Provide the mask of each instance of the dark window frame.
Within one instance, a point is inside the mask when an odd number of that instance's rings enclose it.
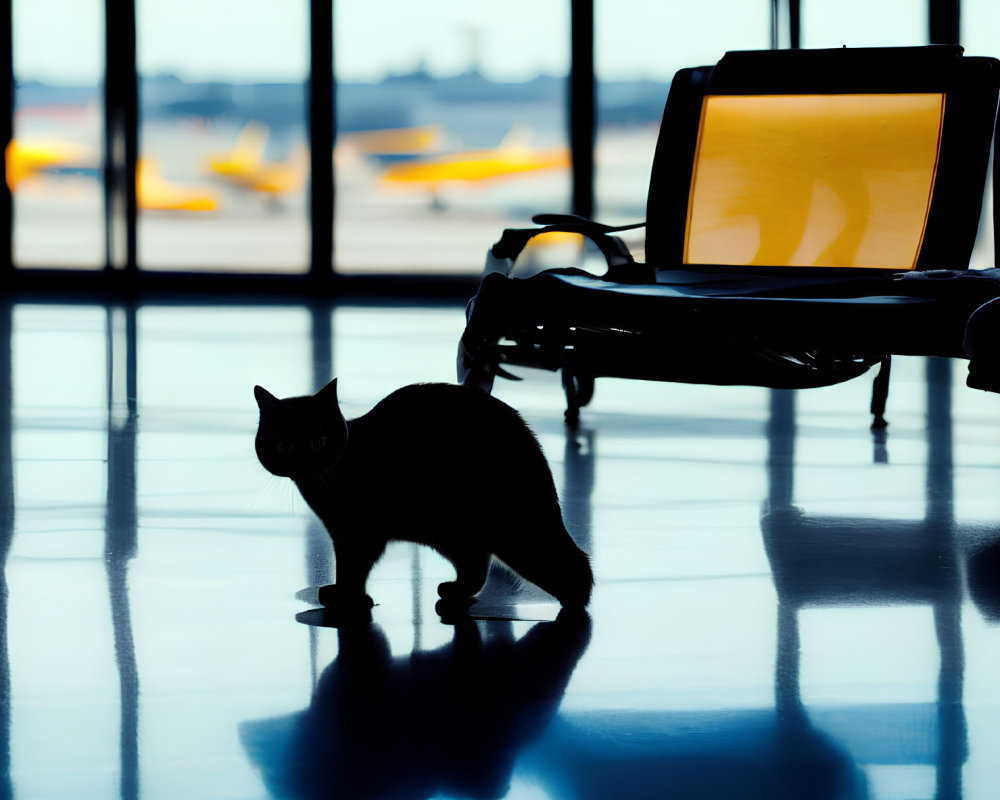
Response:
[[[58,292],[76,296],[89,290],[127,294],[150,293],[258,295],[293,294],[308,296],[467,296],[473,292],[479,276],[407,274],[347,275],[336,271],[333,225],[335,210],[333,167],[335,77],[333,73],[333,0],[310,0],[310,69],[308,83],[311,170],[309,195],[310,239],[308,273],[298,275],[141,270],[137,261],[137,212],[135,173],[138,148],[138,108],[135,0],[105,0],[106,43],[104,163],[106,263],[102,270],[85,271],[62,268],[19,268],[13,263],[12,243],[13,201],[6,180],[6,164],[0,192],[0,281],[8,290],[46,295]],[[594,0],[570,0],[569,137],[572,160],[572,212],[590,217],[594,203],[594,145],[596,133],[594,54]],[[5,52],[1,140],[6,148],[13,136],[12,0],[0,0],[0,14],[5,22],[0,46]],[[954,43],[958,40],[960,0],[928,0],[928,23],[931,43]],[[788,40],[794,48],[799,42],[800,0],[772,0],[773,21],[782,16],[789,26]]]

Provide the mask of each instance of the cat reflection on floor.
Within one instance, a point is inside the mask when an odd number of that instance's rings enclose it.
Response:
[[[291,478],[332,537],[336,560],[336,584],[320,588],[319,602],[341,614],[367,613],[373,602],[364,589],[370,572],[391,540],[411,541],[432,547],[455,565],[456,579],[438,586],[441,613],[468,607],[484,585],[492,558],[556,597],[564,607],[582,609],[589,603],[593,579],[588,557],[574,542],[564,526],[551,471],[535,437],[518,413],[495,398],[474,389],[448,384],[417,384],[395,391],[360,418],[345,420],[338,403],[336,379],[312,396],[279,399],[258,385],[254,391],[261,417],[255,444],[260,463],[273,475]]]
[[[339,654],[321,676],[309,709],[293,717],[246,723],[239,730],[244,747],[257,764],[272,796],[294,798],[427,798],[441,795],[496,799],[507,794],[518,755],[544,732],[557,710],[571,676],[590,639],[590,620],[588,614],[563,611],[554,622],[541,622],[515,641],[509,622],[476,623],[468,619],[456,624],[453,642],[431,652],[415,652],[393,660],[385,635],[377,625],[351,626],[338,630]],[[479,625],[492,635],[482,638]]]

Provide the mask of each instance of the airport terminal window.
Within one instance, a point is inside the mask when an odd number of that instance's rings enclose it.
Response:
[[[415,272],[476,273],[481,269],[485,250],[504,226],[528,224],[533,213],[569,210],[570,176],[566,124],[566,78],[569,61],[569,1],[510,0],[502,5],[445,0],[418,3],[373,4],[360,0],[348,0],[334,4],[337,145],[335,150],[336,200],[333,259],[339,272]]]
[[[8,153],[7,180],[13,193],[14,209],[13,247],[15,262],[22,267],[58,266],[95,269],[104,263],[103,195],[100,180],[103,115],[101,87],[104,53],[104,8],[100,0],[15,0],[13,4],[14,138]]]
[[[141,137],[137,180],[139,266],[156,269],[304,272],[307,267],[309,230],[307,216],[308,147],[305,84],[308,73],[308,3],[304,0],[270,0],[247,3],[236,0],[217,0],[207,5],[199,0],[138,0],[136,5]]]
[[[770,40],[770,7],[768,3],[746,3],[741,0],[705,0],[699,3],[664,4],[648,0],[600,1],[595,4],[595,69],[597,80],[597,131],[595,165],[596,218],[613,225],[643,220],[650,172],[659,125],[672,76],[680,68],[716,63],[728,49],[768,49]],[[629,236],[641,247],[642,231]],[[682,31],[698,31],[698,35],[684,35]],[[671,47],[664,47],[665,36],[670,38]]]
[[[141,270],[216,273],[224,284],[236,275],[311,276],[323,282],[332,270],[341,274],[472,276],[479,272],[485,248],[505,226],[526,224],[538,211],[568,211],[573,202],[589,209],[588,185],[589,159],[569,165],[569,67],[587,63],[587,47],[571,53],[570,21],[594,11],[597,93],[593,216],[609,223],[642,218],[659,119],[672,74],[682,66],[714,63],[726,50],[769,47],[791,43],[792,19],[800,20],[798,42],[804,47],[924,44],[928,41],[928,7],[940,1],[945,19],[953,9],[947,0],[809,0],[720,1],[666,5],[643,0],[488,4],[435,0],[417,5],[346,0],[328,6],[321,0],[217,0],[209,4],[189,0],[13,0],[14,138],[8,160],[14,202],[12,252],[15,267],[98,268],[106,262],[102,149],[105,15],[124,24],[111,32],[110,52],[125,54],[113,73],[130,86],[130,19],[136,10],[139,87],[138,266]],[[334,38],[335,124],[333,220],[326,186],[310,192],[308,86],[325,88],[325,80],[308,83],[310,58],[322,79],[330,50],[329,34]],[[990,0],[963,0],[961,19],[968,53],[990,55],[997,14]],[[111,230],[128,224],[120,188],[114,190]],[[120,171],[135,156],[113,148],[110,163]],[[973,263],[993,261],[985,237]],[[325,149],[328,133],[321,118],[316,146]],[[130,103],[127,87],[110,111]],[[641,233],[630,241],[641,255]]]

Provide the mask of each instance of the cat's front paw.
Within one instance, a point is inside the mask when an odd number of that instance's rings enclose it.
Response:
[[[475,598],[467,597],[459,598],[443,598],[437,601],[435,605],[435,612],[441,617],[441,621],[446,624],[454,624],[469,619],[469,611],[471,607],[475,602]]]
[[[372,598],[367,594],[354,592],[346,592],[338,583],[319,587],[317,594],[318,602],[326,609],[342,615],[348,615],[354,613],[368,613],[374,605]]]

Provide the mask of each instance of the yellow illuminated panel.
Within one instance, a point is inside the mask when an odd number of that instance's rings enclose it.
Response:
[[[880,94],[747,96],[709,96],[704,99],[688,212],[683,263],[782,266],[872,267],[913,269],[919,252],[935,178],[945,95],[939,94]]]

